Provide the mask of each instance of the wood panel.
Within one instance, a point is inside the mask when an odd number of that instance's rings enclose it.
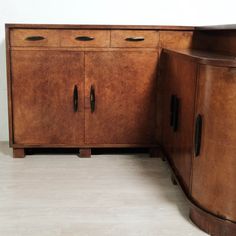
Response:
[[[73,145],[83,144],[84,140],[84,53],[75,52],[39,51],[36,54],[35,51],[12,51],[11,55],[12,59],[12,84],[13,106],[13,113],[14,143],[19,144],[32,144],[36,145],[43,144],[61,144],[65,145],[68,144]],[[78,104],[78,112],[74,112],[73,107],[73,94],[75,85],[78,86],[79,99]]]
[[[33,46],[40,47],[58,47],[60,44],[59,30],[49,30],[43,29],[45,30],[37,29],[38,30],[32,29],[14,29],[10,31],[10,42],[11,46],[21,46],[23,47],[28,46],[35,47]],[[42,37],[37,40],[36,41],[37,37]]]
[[[199,49],[201,49],[207,51],[213,51],[228,55],[232,55],[235,56],[236,54],[236,47],[235,43],[236,37],[236,30],[227,30],[223,31],[217,30],[211,30],[207,31],[203,30],[205,31],[198,31],[194,32],[193,41],[193,47]]]
[[[64,47],[92,47],[90,48],[97,47],[109,47],[110,45],[110,31],[108,30],[87,30],[83,29],[85,30],[61,30],[60,34],[61,40],[61,46]],[[86,40],[84,41],[78,40],[78,37],[86,37],[92,39],[90,40]]]
[[[155,143],[155,118],[156,110],[155,106],[156,102],[155,98],[156,84],[156,71],[158,59],[158,53],[153,51],[147,52],[86,52],[85,60],[86,76],[86,83],[85,90],[86,100],[85,123],[86,143],[95,144],[99,143],[104,144],[151,144]],[[91,113],[89,101],[91,85],[94,85],[96,101],[95,111]]]
[[[236,97],[236,68],[227,68],[207,66],[201,66],[200,70],[199,79],[197,110],[196,115],[200,114],[203,118],[202,137],[200,156],[194,158],[193,167],[192,196],[199,205],[218,216],[234,221],[236,221],[236,187],[235,183],[236,179],[236,159],[235,157],[236,149],[235,145],[236,141],[236,109],[235,105]]]
[[[162,121],[163,127],[162,126],[163,134],[163,145],[167,151],[170,159],[180,178],[185,186],[186,190],[189,191],[190,185],[191,167],[192,163],[193,137],[193,129],[194,115],[195,101],[196,77],[197,65],[194,63],[188,60],[168,54],[165,57],[165,64],[163,82],[164,86],[163,87],[163,115]],[[179,101],[178,107],[176,112],[177,116],[177,124],[175,129],[174,121],[170,122],[173,117],[171,111],[171,107],[173,107],[172,100],[174,95]]]
[[[123,47],[127,48],[132,47],[158,47],[159,39],[159,33],[158,31],[138,30],[112,30],[111,33],[111,47]],[[144,40],[138,41],[130,41],[127,39],[138,39],[136,38],[140,38]]]
[[[193,32],[191,31],[160,31],[160,46],[161,48],[176,49],[182,49],[191,48],[192,46],[192,42]]]

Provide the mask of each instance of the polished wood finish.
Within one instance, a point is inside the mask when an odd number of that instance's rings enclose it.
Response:
[[[84,53],[78,52],[73,53],[52,51],[39,51],[36,53],[33,51],[11,51],[12,66],[11,64],[12,74],[13,114],[14,143],[19,144],[58,144],[64,145],[66,144],[75,145],[84,144],[84,69],[83,65],[84,61]],[[73,111],[73,94],[75,85],[78,87],[78,112]]]
[[[157,52],[134,52],[123,52],[86,52],[85,59],[85,66],[86,70],[85,74],[85,94],[87,101],[85,115],[85,142],[88,144],[120,144],[124,143],[143,144],[155,144],[155,120],[151,118],[156,116],[155,108],[156,104],[155,98],[156,82],[156,68],[158,60],[158,56]],[[95,111],[91,113],[90,100],[89,102],[91,86],[94,86],[96,100]]]
[[[229,220],[236,221],[236,187],[235,183],[236,179],[236,146],[236,109],[235,105],[236,97],[236,68],[230,68],[207,66],[200,66],[198,82],[198,97],[196,111],[196,115],[201,114],[203,118],[202,135],[202,139],[200,155],[194,158],[193,165],[192,195],[195,201],[206,210],[211,212],[220,217]]]
[[[24,47],[28,46],[47,47],[58,47],[60,44],[59,30],[44,30],[38,29],[40,30],[28,29],[12,29],[10,35],[10,42],[11,46],[20,46]],[[43,37],[42,40],[31,40],[33,41],[27,40],[30,37],[36,37],[34,36],[40,37],[38,36]]]
[[[110,31],[108,30],[63,30],[60,32],[61,40],[61,47],[108,47],[110,46]],[[80,36],[86,37],[90,37],[91,40],[84,40],[86,41],[76,40],[76,38]]]
[[[162,105],[162,144],[176,171],[177,174],[183,183],[187,192],[190,188],[190,184],[192,157],[192,153],[193,133],[195,93],[196,87],[196,74],[197,68],[196,64],[188,60],[184,60],[183,58],[179,58],[163,52],[161,59],[162,67],[161,73],[163,98]],[[177,130],[174,129],[173,120],[173,114],[171,111],[171,107],[173,107],[172,101],[173,95],[177,98],[179,102],[177,114]]]
[[[159,33],[158,31],[142,30],[112,30],[111,33],[111,47],[123,47],[127,48],[132,47],[154,47],[154,48],[158,47]],[[132,41],[132,39],[134,40],[138,38],[142,39],[139,41]],[[131,39],[131,41],[128,40]]]
[[[159,35],[160,39],[160,40],[159,44],[161,48],[176,49],[184,49],[191,48],[192,46],[193,31],[170,31],[166,30],[168,31],[160,31]]]
[[[135,29],[140,30],[172,30],[177,31],[175,30],[186,31],[192,31],[196,28],[195,27],[189,26],[177,26],[165,25],[167,26],[161,25],[91,25],[81,24],[77,25],[69,24],[62,25],[64,24],[16,24],[13,23],[9,24],[5,24],[6,28],[11,28],[11,29],[15,28],[19,29],[23,28],[36,29],[117,29],[115,30],[122,29],[120,30],[126,29],[126,30],[130,29],[135,30]]]
[[[206,232],[210,235],[215,236],[236,236],[236,224],[227,220],[221,219],[212,215],[207,212],[203,211],[201,208],[197,207],[193,204],[191,204],[190,209],[190,219],[201,229]]]
[[[25,152],[24,148],[13,148],[13,157],[16,158],[24,158],[25,156]]]
[[[197,49],[208,51],[216,52],[220,53],[224,55],[230,55],[235,56],[236,52],[236,47],[235,43],[236,37],[236,30],[222,30],[224,31],[216,30],[201,30],[203,31],[199,31],[195,32],[193,39],[193,47]]]
[[[221,66],[232,67],[236,67],[236,60],[235,56],[225,55],[215,52],[209,52],[201,50],[189,49],[181,49],[183,50],[176,49],[172,50],[174,49],[168,50],[170,49],[164,49],[163,51],[170,54],[174,55],[177,57],[182,57],[186,59],[187,60],[199,63],[199,64],[208,65],[218,66],[223,67]]]

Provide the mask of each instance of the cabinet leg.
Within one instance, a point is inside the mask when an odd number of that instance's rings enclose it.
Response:
[[[161,152],[159,148],[150,148],[149,151],[149,156],[152,157],[159,157],[157,158],[161,157]]]
[[[13,157],[16,158],[24,158],[25,156],[25,149],[23,148],[13,148]]]
[[[165,156],[162,154],[161,157],[162,161],[165,162],[166,160]]]
[[[173,185],[177,185],[177,182],[173,174],[171,174],[171,181]]]
[[[91,156],[91,148],[81,148],[80,150],[79,157],[84,158],[90,158]]]

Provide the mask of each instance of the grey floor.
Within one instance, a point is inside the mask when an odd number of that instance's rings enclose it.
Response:
[[[190,222],[188,215],[188,205],[180,190],[171,183],[169,171],[165,163],[159,158],[149,158],[147,154],[105,155],[95,155],[88,159],[81,159],[74,155],[34,155],[28,156],[24,159],[12,159],[12,152],[7,143],[1,142],[0,147],[0,236],[109,236],[197,236],[206,235]]]

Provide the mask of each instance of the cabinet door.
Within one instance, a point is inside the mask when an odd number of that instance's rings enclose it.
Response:
[[[84,142],[84,54],[79,52],[34,51],[12,51],[12,87],[13,111],[14,143],[18,144],[41,145],[49,146],[56,145],[77,145]],[[77,89],[78,100],[76,100],[76,85]],[[76,108],[76,101],[78,101],[78,108],[76,112]]]
[[[162,121],[163,125],[163,135],[162,140],[164,148],[175,169],[187,191],[189,190],[190,184],[191,168],[193,144],[193,135],[194,113],[194,107],[196,84],[196,78],[197,64],[179,57],[168,54],[164,56],[165,66],[163,71],[164,75],[162,79],[163,87],[163,117]]]
[[[110,52],[87,52],[85,58],[85,66],[86,70],[85,81],[85,91],[88,101],[86,101],[85,122],[85,140],[87,144],[151,144],[155,143],[155,110],[156,98],[155,94],[156,90],[156,72],[158,56],[157,51],[134,51],[130,52],[124,51],[114,51]],[[95,99],[95,104],[94,111],[91,111],[91,105],[89,99],[91,92]]]
[[[196,119],[200,115],[202,122],[200,149],[198,148],[199,154],[194,157],[193,164],[192,196],[198,204],[207,210],[217,215],[236,222],[236,134],[236,68],[228,68],[208,66],[201,66],[199,76],[198,97],[196,113]]]

